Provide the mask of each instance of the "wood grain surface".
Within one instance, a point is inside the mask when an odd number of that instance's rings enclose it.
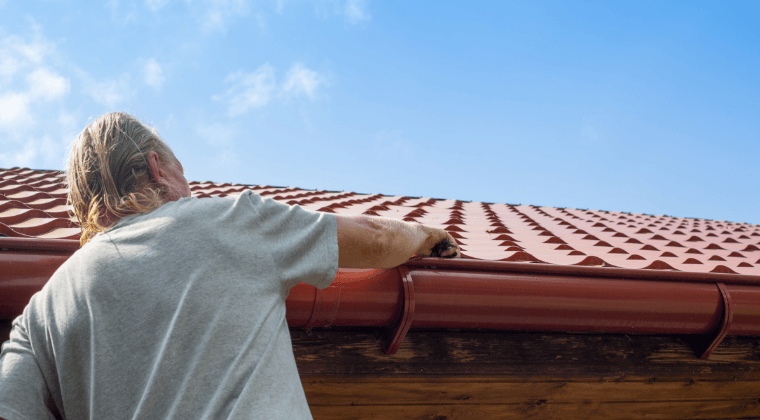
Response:
[[[384,419],[665,419],[760,419],[760,340],[756,337],[728,337],[708,360],[698,359],[691,346],[692,337],[475,331],[410,331],[396,355],[386,355],[380,351],[381,330],[359,329],[295,330],[291,331],[298,365],[306,394],[315,420]]]
[[[380,349],[381,331],[366,329],[325,329],[308,331],[293,329],[291,333],[297,362],[302,375],[456,375],[477,376],[506,375],[516,379],[535,380],[623,380],[628,377],[653,381],[688,381],[696,378],[715,381],[760,381],[760,338],[728,336],[708,360],[697,358],[690,344],[690,337],[605,334],[583,334],[516,332],[438,331],[410,330],[396,355],[386,355]]]
[[[690,345],[691,337],[612,334],[585,334],[440,330],[411,330],[396,355],[386,355],[379,348],[385,331],[365,328],[329,328],[311,330],[291,329],[294,352],[304,387],[315,420],[388,419],[450,420],[463,419],[760,419],[760,338],[728,336],[708,360],[698,359]],[[3,320],[0,324],[0,339],[7,340],[12,322]]]

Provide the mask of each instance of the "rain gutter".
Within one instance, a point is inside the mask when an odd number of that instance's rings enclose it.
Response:
[[[760,335],[760,276],[719,273],[694,273],[660,270],[634,270],[608,267],[564,266],[535,263],[498,262],[474,260],[420,259],[390,270],[362,270],[340,269],[332,285],[322,290],[303,284],[293,287],[286,302],[288,324],[293,327],[362,326],[384,328],[388,334],[382,348],[389,354],[395,353],[409,328],[447,328],[657,334],[690,334],[699,357],[707,357],[726,335]],[[0,238],[0,318],[8,319],[20,313],[33,293],[42,288],[52,274],[79,246],[77,241],[10,238]]]

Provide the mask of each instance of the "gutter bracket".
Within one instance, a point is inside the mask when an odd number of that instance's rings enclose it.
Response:
[[[398,269],[402,283],[404,292],[404,296],[401,315],[398,323],[394,326],[388,329],[381,345],[382,350],[387,354],[395,354],[404,338],[412,323],[415,308],[414,289],[413,281],[408,267],[399,265]]]
[[[710,333],[702,336],[695,340],[692,345],[697,355],[702,359],[707,359],[715,349],[722,341],[725,337],[730,329],[733,317],[733,302],[730,294],[723,282],[716,283],[721,294],[723,303],[721,320],[714,330]]]
[[[315,292],[315,298],[311,316],[304,328],[321,327],[328,327],[335,321],[340,303],[341,291],[340,285],[336,286],[332,286],[322,289],[314,288]]]

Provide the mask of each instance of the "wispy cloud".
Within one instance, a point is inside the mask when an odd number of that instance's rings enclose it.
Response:
[[[137,4],[133,1],[129,1],[126,6],[122,8],[119,0],[109,0],[105,3],[105,7],[110,11],[111,19],[116,22],[123,24],[137,23],[140,19],[138,18],[139,12]]]
[[[132,78],[128,72],[110,77],[102,75],[93,76],[69,59],[56,42],[52,42],[44,37],[42,27],[32,22],[27,35],[13,34],[0,37],[0,166],[62,167],[68,146],[83,122],[83,117],[76,115],[82,109],[92,109],[93,101],[112,109],[120,106],[136,95]],[[156,89],[166,82],[165,69],[155,60],[144,61],[145,82]],[[102,105],[94,109],[103,110]]]
[[[0,39],[0,86],[5,85],[15,76],[19,73],[41,65],[47,56],[48,56],[55,50],[55,45],[44,39],[39,33],[39,27],[33,27],[35,34],[32,40],[26,40],[18,36],[13,35]]]
[[[310,99],[314,100],[318,87],[323,84],[323,78],[316,72],[307,68],[301,63],[295,63],[288,72],[285,77],[285,81],[282,87],[283,91],[288,94],[298,96],[305,95]]]
[[[156,89],[160,89],[163,85],[166,80],[166,77],[163,68],[157,61],[155,58],[149,58],[145,63],[143,67],[144,79],[146,84]]]
[[[95,101],[110,108],[114,108],[123,102],[127,97],[131,96],[130,77],[128,73],[124,73],[116,78],[107,79],[99,81],[87,83],[86,93]]]
[[[344,8],[344,14],[346,18],[350,23],[355,24],[362,23],[360,22],[371,20],[371,16],[368,10],[368,4],[367,0],[346,0]]]
[[[186,0],[177,3],[183,3],[190,16],[198,22],[203,33],[226,32],[230,24],[239,19],[248,16],[250,10],[248,0]],[[129,0],[125,1],[117,0],[107,0],[105,6],[110,12],[113,21],[123,24],[130,24],[143,23],[146,16],[163,13],[172,0],[147,0],[139,1]]]
[[[242,21],[255,24],[262,32],[266,32],[268,26],[267,19],[271,14],[283,14],[286,6],[297,6],[312,3],[317,16],[324,18],[333,17],[341,17],[353,26],[373,19],[369,11],[369,0],[313,0],[309,2],[293,2],[286,0],[253,1],[249,0],[184,0],[175,2],[177,6],[184,7],[190,18],[196,21],[202,34],[224,34],[235,24]],[[110,11],[112,21],[125,25],[141,24],[147,21],[160,22],[161,14],[166,12],[173,0],[107,0],[104,7]],[[177,11],[174,7],[172,13]]]
[[[247,2],[244,0],[208,0],[208,7],[201,20],[202,29],[206,32],[225,32],[230,22],[234,20],[248,15],[249,9]]]
[[[46,68],[39,68],[27,75],[26,79],[29,86],[29,95],[32,100],[40,99],[50,101],[60,98],[67,94],[70,88],[69,80],[62,76]]]
[[[66,75],[67,67],[61,64],[61,57],[55,44],[44,38],[41,26],[31,23],[32,36],[26,37],[11,35],[0,38],[0,167],[21,166],[58,166],[62,161],[74,123],[63,102],[71,91],[71,81]]]
[[[241,71],[235,72],[227,76],[224,82],[230,86],[224,94],[212,96],[212,100],[224,103],[228,109],[228,115],[231,117],[239,116],[254,108],[258,108],[268,104],[276,90],[275,69],[267,63],[261,66],[252,73],[248,73]]]
[[[155,12],[163,8],[169,1],[170,0],[145,0],[146,5],[151,11]]]
[[[54,101],[66,95],[70,89],[70,83],[68,79],[46,66],[46,58],[53,54],[55,46],[43,38],[39,32],[39,27],[33,26],[35,34],[32,40],[26,40],[17,36],[10,36],[0,39],[0,129],[6,129],[17,130],[21,128],[30,126],[34,121],[32,109],[42,103]]]
[[[29,141],[24,144],[20,149],[8,150],[4,150],[0,155],[0,164],[4,167],[16,166],[27,167],[31,166],[38,153],[38,147],[37,142]]]
[[[324,83],[325,77],[308,68],[302,63],[294,63],[286,74],[282,84],[277,83],[274,67],[267,63],[251,73],[240,71],[232,73],[226,77],[225,82],[229,87],[225,93],[212,96],[213,101],[222,103],[226,108],[230,117],[235,117],[244,114],[253,109],[265,107],[274,99],[285,100],[304,96],[310,100],[315,100],[318,96],[318,90]]]
[[[32,124],[33,120],[29,110],[29,97],[23,93],[15,92],[9,92],[0,96],[0,130],[5,129],[17,129],[24,126],[28,126]]]
[[[27,89],[19,91],[9,91],[0,93],[0,128],[17,129],[32,125],[34,121],[30,108],[40,102],[47,102],[56,100],[66,95],[69,91],[69,80],[45,68],[41,68],[31,72],[26,77]]]

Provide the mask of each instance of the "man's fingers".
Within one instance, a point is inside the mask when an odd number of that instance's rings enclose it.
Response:
[[[452,247],[445,253],[441,256],[452,258],[461,258],[461,251],[458,244],[455,239],[451,235],[451,234],[447,232],[447,237],[448,241],[452,244]]]
[[[435,257],[452,258],[461,257],[461,252],[455,239],[447,232],[446,233],[447,237],[439,242],[431,249],[430,256]]]

